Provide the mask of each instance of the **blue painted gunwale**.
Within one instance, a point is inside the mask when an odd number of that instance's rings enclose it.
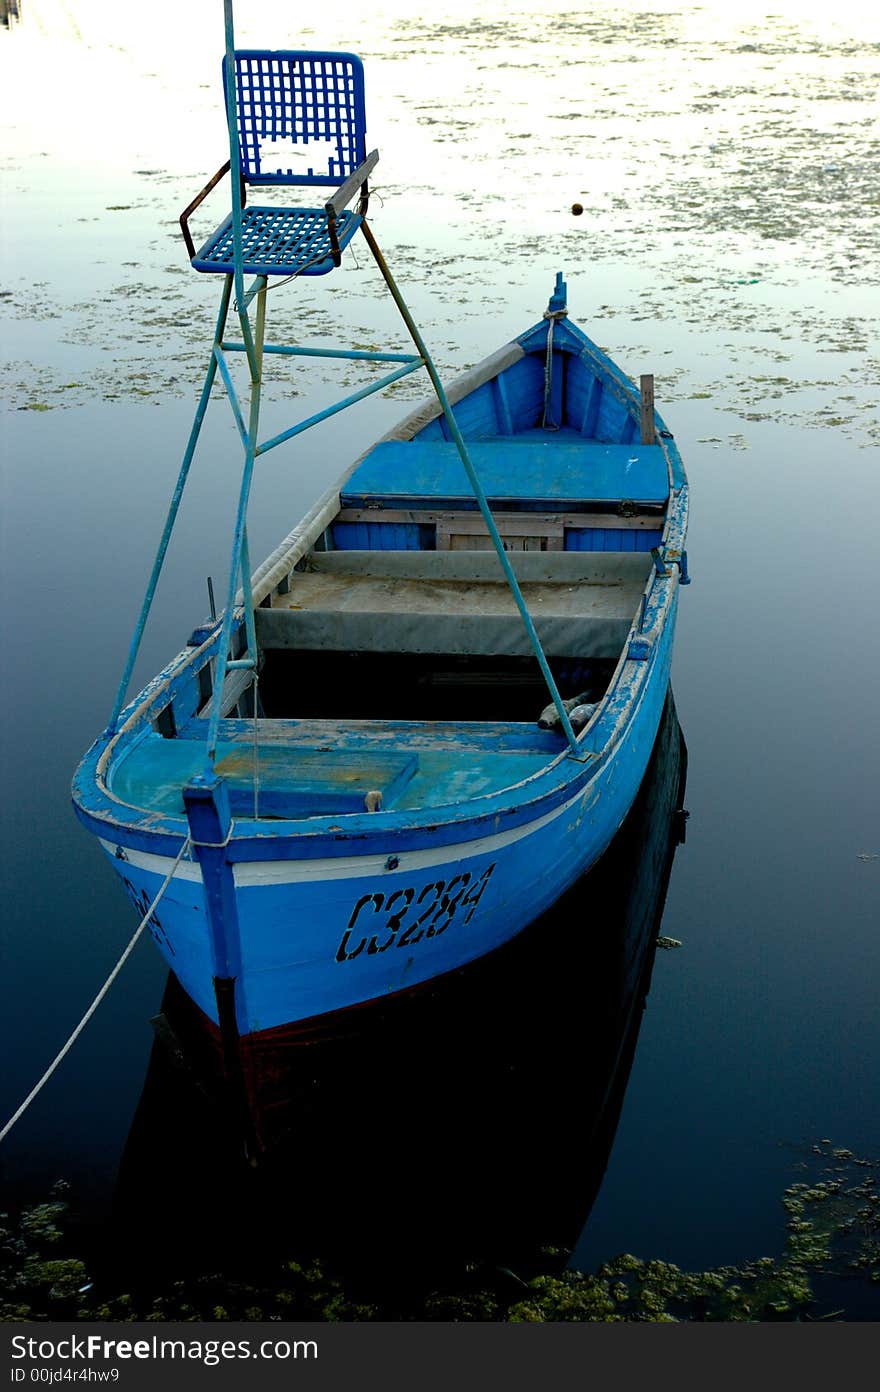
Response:
[[[225,855],[233,869],[264,866],[281,879],[287,914],[326,916],[319,889],[294,893],[282,867],[302,862],[302,879],[310,862],[336,863],[349,888],[375,883],[377,863],[393,857],[403,865],[428,854],[447,877],[473,863],[475,876],[487,855],[483,845],[511,835],[513,853],[499,858],[493,868],[492,894],[478,909],[483,922],[478,943],[451,945],[443,956],[425,954],[404,985],[415,984],[493,949],[531,921],[603,852],[626,815],[647,766],[667,688],[678,593],[679,567],[687,520],[687,485],[678,451],[662,420],[657,416],[658,439],[666,461],[670,490],[661,543],[667,573],[652,572],[606,695],[577,742],[583,757],[573,758],[563,739],[543,769],[499,791],[442,808],[339,814],[266,822],[236,817]],[[172,702],[179,703],[179,725],[193,717],[199,704],[198,673],[217,653],[221,621],[198,628],[185,648],[125,708],[114,730],[105,730],[84,757],[73,782],[76,816],[101,840],[115,867],[149,903],[189,830],[187,819],[129,806],[111,792],[108,775],[116,762],[147,736],[160,712]],[[250,960],[243,965],[241,998],[235,1007],[243,1034],[339,1008],[393,988],[384,979],[352,973],[314,987],[307,1003],[276,963],[272,971],[252,971]],[[181,867],[195,887],[171,932],[178,935],[176,949],[154,928],[159,947],[194,999],[216,1021],[206,930],[199,948],[192,944],[193,912],[202,891],[197,865],[183,861]],[[579,360],[635,418],[639,394],[618,367],[578,329],[566,322],[555,324],[554,350]],[[239,889],[242,937],[258,939],[262,919],[277,913],[266,885]],[[578,802],[603,809],[600,823],[585,837],[558,837],[558,815]],[[544,354],[548,327],[544,321],[516,340],[527,353]],[[529,847],[529,862],[542,865],[541,879],[523,894],[523,851]],[[163,916],[187,893],[174,877]],[[432,421],[424,432],[442,438],[442,424]],[[133,864],[141,855],[149,858],[146,867]],[[243,611],[237,611],[236,628],[243,624]],[[382,961],[371,948],[370,962]],[[181,959],[190,953],[192,970]]]

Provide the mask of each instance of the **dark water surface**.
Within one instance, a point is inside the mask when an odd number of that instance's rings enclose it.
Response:
[[[877,50],[846,12],[801,36],[782,8],[761,26],[669,5],[652,17],[630,7],[603,33],[584,18],[567,34],[571,60],[594,85],[566,106],[533,99],[563,40],[552,24],[526,29],[486,3],[452,34],[388,12],[376,29],[305,36],[304,41],[363,50],[372,62],[387,184],[375,226],[448,375],[539,318],[558,268],[567,271],[572,316],[630,372],[656,371],[658,406],[675,432],[692,485],[691,586],[681,597],[672,686],[687,753],[687,840],[669,861],[676,784],[671,734],[635,826],[586,894],[558,912],[536,957],[534,936],[456,995],[327,1052],[311,1079],[288,1078],[302,1174],[315,1203],[285,1210],[291,1232],[343,1260],[377,1247],[370,1198],[411,1216],[387,1259],[455,1264],[466,1247],[508,1265],[540,1241],[568,1245],[585,1270],[624,1250],[697,1269],[779,1253],[786,1233],[780,1194],[797,1177],[802,1151],[823,1137],[865,1156],[880,1157],[880,750],[876,716],[880,654],[876,605],[878,254],[878,216],[859,191],[874,149],[861,99]],[[106,721],[187,430],[213,318],[214,283],[186,275],[172,222],[219,159],[215,54],[196,60],[198,83],[150,48],[132,16],[114,48],[84,4],[73,33],[64,6],[33,6],[0,41],[10,92],[4,172],[2,445],[3,875],[0,1119],[12,1113],[80,1017],[134,928],[129,904],[69,807],[69,781],[79,757]],[[189,1200],[223,1147],[153,1037],[167,973],[145,939],[75,1049],[0,1149],[0,1178],[8,1202],[42,1197],[63,1176],[86,1244],[116,1263],[143,1252],[144,1225],[162,1225],[165,1252],[183,1262],[205,1243],[204,1211]],[[212,414],[135,679],[144,681],[179,648],[206,611],[205,576],[223,577],[238,464],[235,429],[219,403]],[[405,410],[408,393],[327,425],[289,456],[270,456],[257,481],[250,531],[254,560],[274,546],[330,477]],[[72,54],[108,90],[132,94],[103,158],[65,147],[76,133],[23,114],[15,70]],[[391,321],[363,262],[332,289],[277,301],[279,317],[301,311],[310,335],[384,343]],[[326,379],[268,399],[267,432],[330,398],[340,384]],[[278,1224],[277,1176],[268,1170],[263,1190],[238,1191],[233,1219]],[[157,85],[179,141],[137,119]],[[637,958],[648,990],[637,1037],[625,1025]],[[475,107],[489,133],[468,167],[449,153],[468,139]],[[240,41],[282,43],[264,6]],[[438,160],[407,197],[405,155]],[[488,45],[492,54],[461,79],[455,55]],[[635,95],[622,82],[635,43],[644,80]],[[651,959],[657,931],[683,943]],[[860,1302],[852,1317],[880,1318],[880,1304]],[[645,174],[666,176],[645,205]],[[438,105],[449,62],[459,76]],[[578,196],[587,210],[576,225],[567,209]]]

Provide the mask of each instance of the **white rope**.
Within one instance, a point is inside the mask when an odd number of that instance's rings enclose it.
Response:
[[[548,328],[544,380],[544,407],[542,419],[542,428],[549,430],[555,430],[559,428],[552,420],[551,411],[551,400],[552,378],[554,315],[548,315],[549,321]]]
[[[567,317],[567,309],[553,311],[545,311],[543,317],[548,320],[547,348],[545,360],[544,379],[544,407],[542,419],[542,428],[552,431],[559,430],[561,426],[553,420],[551,412],[551,403],[553,352],[554,328],[555,323]]]
[[[161,887],[146,912],[125,950],[110,975],[87,1011],[49,1067],[14,1114],[0,1132],[0,1142],[2,1142],[54,1073],[77,1039],[103,999],[131,953],[171,880],[176,869],[191,844],[191,839],[187,835]]]

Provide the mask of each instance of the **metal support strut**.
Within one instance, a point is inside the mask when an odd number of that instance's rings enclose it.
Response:
[[[238,669],[251,669],[256,679],[258,658],[247,530],[247,512],[256,458],[333,415],[424,366],[438,400],[558,716],[572,755],[579,759],[588,757],[578,741],[499,533],[487,499],[432,358],[384,258],[363,211],[360,228],[415,346],[416,353],[385,353],[360,350],[316,349],[265,342],[267,276],[261,275],[245,290],[243,271],[242,205],[241,179],[231,179],[234,274],[226,276],[207,373],[160,544],[108,728],[116,729],[214,381],[220,374],[245,451],[232,543],[225,607],[223,611],[208,724],[207,755],[210,766],[215,759],[227,672]],[[258,437],[262,389],[263,358],[265,354],[341,358],[387,363],[393,368],[381,378],[263,442]],[[226,57],[225,85],[231,168],[239,165],[239,138],[236,105],[232,0],[224,0]],[[235,388],[226,355],[239,352],[246,356],[251,384],[247,420]],[[241,587],[247,644],[245,656],[232,658],[230,651],[239,583]],[[565,314],[563,278],[557,276],[556,294],[550,305],[548,354],[552,354],[552,323]],[[226,340],[224,334],[234,288],[234,311],[240,324],[241,340]],[[256,299],[256,318],[252,328],[249,309]]]

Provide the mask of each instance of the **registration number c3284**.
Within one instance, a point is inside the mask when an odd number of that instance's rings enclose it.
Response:
[[[369,954],[382,953],[393,947],[406,947],[442,934],[454,920],[464,926],[470,922],[495,868],[494,862],[477,878],[466,870],[448,880],[438,879],[423,886],[420,891],[412,887],[401,887],[387,895],[378,891],[364,894],[356,901],[334,959],[340,963],[352,960],[365,951]]]

